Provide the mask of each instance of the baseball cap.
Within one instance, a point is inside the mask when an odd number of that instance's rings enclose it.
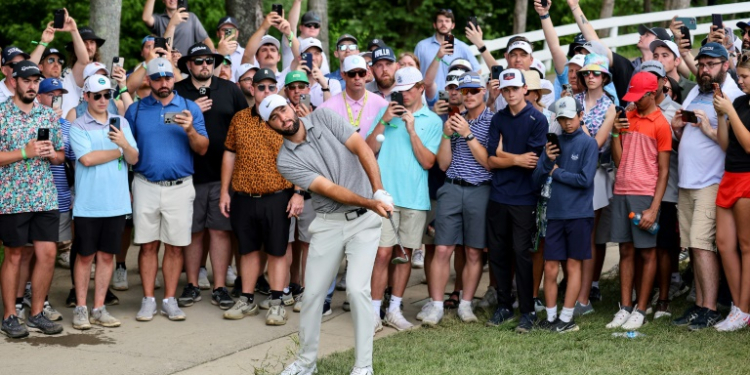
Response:
[[[310,37],[300,41],[300,53],[304,53],[309,49],[313,47],[317,47],[318,48],[322,51],[323,50],[321,41],[319,39]]]
[[[638,34],[643,35],[646,33],[650,33],[656,36],[660,40],[671,40],[671,37],[668,32],[664,28],[660,27],[656,27],[650,28],[642,24],[638,26]]]
[[[701,47],[696,59],[705,56],[712,57],[716,57],[728,59],[728,53],[725,47],[718,43],[714,42],[710,42]]]
[[[658,82],[655,75],[644,71],[642,71],[637,73],[631,78],[627,94],[621,99],[624,101],[631,102],[635,102],[639,100],[648,92],[652,92],[658,89]]]
[[[225,25],[230,24],[236,27],[240,24],[239,23],[234,17],[229,16],[225,16],[219,20],[217,27],[217,30],[219,30]]]
[[[739,29],[743,31],[748,28],[750,27],[750,24],[746,22],[742,21],[741,21],[736,24],[736,25]]]
[[[259,48],[264,45],[270,44],[274,45],[277,49],[280,49],[280,44],[279,40],[274,37],[270,35],[264,35],[261,40],[260,45],[259,43]]]
[[[456,69],[461,69],[467,72],[473,70],[472,67],[471,63],[467,60],[462,58],[457,58],[453,60],[452,60],[449,66],[448,72],[452,71]]]
[[[423,76],[419,69],[412,67],[405,67],[396,71],[395,76],[395,81],[396,83],[392,89],[392,92],[400,92],[409,90],[417,83],[423,81]]]
[[[275,82],[277,82],[277,80],[276,76],[274,72],[267,68],[262,68],[257,71],[253,78],[253,84],[258,83],[262,81],[262,80],[269,79]]]
[[[556,117],[569,118],[574,118],[579,112],[583,111],[582,106],[579,102],[572,97],[569,96],[558,99],[549,109],[556,114]]]
[[[316,24],[320,25],[322,23],[321,18],[315,11],[308,11],[302,16],[300,25],[312,24]]]
[[[347,72],[352,71],[356,69],[367,70],[367,66],[366,62],[362,56],[356,55],[352,55],[346,57],[344,61],[343,68],[343,72]]]
[[[396,61],[395,53],[390,47],[385,46],[375,49],[372,53],[372,62],[373,64],[381,60],[386,60],[394,62]]]
[[[386,47],[386,43],[381,39],[379,39],[375,38],[370,41],[367,46],[367,50],[371,50],[374,47],[379,48]]]
[[[94,74],[87,79],[84,84],[83,92],[92,92],[94,93],[104,91],[111,91],[112,87],[109,78],[103,75],[98,74]]]
[[[280,95],[276,94],[272,94],[264,98],[264,100],[260,103],[259,110],[262,120],[267,122],[271,114],[276,108],[284,106],[288,104],[286,99]]]
[[[468,88],[484,88],[480,75],[476,73],[472,72],[465,73],[458,79],[459,83],[458,87],[459,89]]]
[[[581,49],[585,49],[589,54],[608,55],[607,49],[601,42],[597,41],[589,41],[580,46],[575,49],[577,51]]]
[[[611,77],[611,74],[608,69],[609,67],[609,62],[607,57],[603,55],[593,54],[589,54],[585,56],[585,61],[584,65],[579,72],[592,71],[598,71],[608,75]]]
[[[298,82],[303,82],[309,84],[309,81],[307,75],[304,71],[291,71],[286,75],[285,80],[285,86],[287,86],[291,83]]]
[[[641,71],[654,73],[660,78],[666,77],[666,72],[661,62],[654,60],[650,60],[642,63],[641,67]]]
[[[366,51],[367,52],[362,52],[358,55],[364,58],[370,58],[372,61],[372,56],[373,56],[372,52]]]
[[[665,47],[669,49],[675,56],[676,57],[680,57],[679,49],[678,48],[676,44],[670,40],[663,40],[657,39],[653,41],[652,41],[649,46],[651,53],[655,52],[655,49],[659,47]]]
[[[530,66],[530,69],[537,71],[542,79],[544,79],[546,70],[546,68],[542,62],[538,59],[534,59],[536,60],[533,60]]]
[[[248,71],[255,69],[256,71],[259,70],[259,67],[253,64],[247,63],[240,65],[237,71],[237,80],[241,79]]]
[[[61,58],[64,58],[65,56],[62,52],[57,49],[52,47],[48,47],[47,49],[46,47],[42,55],[42,59],[44,59],[49,56],[52,55],[56,55]]]
[[[105,65],[99,62],[92,62],[88,64],[87,64],[85,68],[84,67],[83,77],[85,81],[88,77],[95,75],[99,70],[103,70],[106,72],[106,76],[110,74],[109,70],[107,69]]]
[[[349,34],[342,34],[338,39],[336,43],[337,47],[340,43],[341,44],[342,41],[347,40],[353,41],[355,44],[359,44],[358,43],[357,39],[353,36]]]
[[[567,65],[574,64],[579,66],[582,68],[585,64],[585,55],[579,54],[578,55],[574,55],[566,64]]]
[[[507,50],[506,52],[509,53],[514,50],[517,49],[521,49],[526,52],[530,54],[531,54],[533,50],[531,45],[527,42],[522,40],[518,40],[508,45]]]
[[[155,41],[155,40],[154,36],[148,35],[143,38],[141,42],[141,46],[142,46],[147,42],[151,41]]]
[[[27,60],[18,62],[14,67],[12,74],[12,78],[28,78],[34,76],[43,76],[37,65],[31,61]]]
[[[26,53],[19,48],[14,46],[7,46],[2,51],[2,61],[1,65],[4,66],[11,60],[16,56],[21,55],[26,59],[30,59],[30,55]]]
[[[451,85],[459,86],[461,74],[450,74],[452,75],[448,75],[446,79],[446,83],[444,88],[446,89]]]
[[[147,70],[146,74],[148,75],[150,79],[157,79],[161,77],[173,77],[174,75],[173,71],[172,64],[169,60],[160,57],[151,60],[147,65]]]
[[[57,78],[48,78],[43,80],[40,84],[38,94],[42,94],[50,92],[57,90],[62,90],[63,95],[69,92],[65,89],[64,89],[62,81]]]
[[[586,40],[582,33],[578,33],[575,37],[573,42],[569,45],[568,52],[568,57],[571,58],[575,55],[575,50],[579,47],[586,43]]]
[[[511,68],[503,71],[500,75],[500,88],[511,87],[522,87],[526,84],[525,79],[521,71],[517,69]]]

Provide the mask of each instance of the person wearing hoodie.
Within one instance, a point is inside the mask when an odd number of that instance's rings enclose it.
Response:
[[[591,235],[594,223],[594,208],[593,204],[594,182],[598,159],[598,145],[596,140],[583,132],[582,128],[584,111],[581,103],[570,96],[558,100],[554,105],[554,112],[563,131],[559,138],[559,147],[553,143],[547,142],[546,150],[538,161],[532,176],[535,186],[541,186],[548,178],[552,179],[549,189],[549,200],[547,206],[547,229],[544,252],[545,266],[545,295],[547,318],[540,326],[559,333],[579,330],[573,319],[575,304],[582,285],[582,261],[591,258]],[[567,284],[562,312],[558,317],[556,304],[557,298],[557,275],[560,261],[565,261]]]

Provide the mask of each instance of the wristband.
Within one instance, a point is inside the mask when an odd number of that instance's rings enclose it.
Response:
[[[294,37],[294,33],[292,32],[288,37],[289,43],[289,47],[292,48],[292,40]]]
[[[480,53],[484,53],[487,49],[486,44],[484,47],[483,45],[480,49],[479,47],[478,50]]]
[[[450,139],[452,138],[448,136],[443,133],[442,136],[444,139]]]
[[[24,160],[28,159],[26,152],[24,148],[21,149],[21,153],[23,160]]]
[[[549,13],[548,13],[544,15],[541,15],[540,18],[542,20],[546,19],[550,17]]]
[[[297,194],[303,196],[305,195],[305,191],[300,189],[296,189],[298,190],[294,190],[294,194]]]
[[[124,87],[118,91],[120,92],[118,93],[123,94],[128,92],[128,91],[127,87]]]
[[[326,92],[330,92],[330,88],[321,88],[321,91]]]
[[[391,124],[387,122],[386,122],[381,118],[379,121],[379,123],[385,126],[391,126]]]
[[[617,138],[621,135],[618,133],[612,132],[611,134],[612,138]]]
[[[48,47],[49,45],[48,43],[44,42],[31,41],[32,44],[36,44],[44,46],[44,47]]]

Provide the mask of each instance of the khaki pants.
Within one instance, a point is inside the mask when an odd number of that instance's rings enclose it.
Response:
[[[305,293],[302,304],[300,323],[300,342],[301,348],[297,358],[305,366],[312,366],[317,360],[323,304],[331,281],[338,269],[345,254],[348,260],[347,279],[347,295],[355,328],[355,367],[364,367],[372,365],[373,330],[374,326],[371,298],[370,282],[383,220],[372,211],[366,214],[348,222],[343,214],[318,214],[308,229],[311,239],[307,262],[307,272],[305,278]]]

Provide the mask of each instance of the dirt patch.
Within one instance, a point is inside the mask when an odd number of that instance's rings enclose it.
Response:
[[[103,331],[98,330],[96,331],[64,334],[47,336],[39,333],[32,333],[26,338],[18,340],[5,337],[5,342],[17,344],[20,343],[25,343],[35,347],[44,346],[54,346],[74,348],[84,345],[90,346],[103,345],[114,345],[116,342],[113,338],[107,337]]]

